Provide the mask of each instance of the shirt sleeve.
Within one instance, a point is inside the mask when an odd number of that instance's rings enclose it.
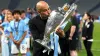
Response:
[[[0,20],[2,20],[2,17],[0,15]]]
[[[41,34],[39,33],[37,28],[36,27],[36,26],[33,21],[35,20],[29,20],[29,28],[32,35],[35,41],[35,39],[43,39],[44,34]]]
[[[14,31],[12,30],[12,26],[10,26],[14,23],[10,22],[9,25],[8,30],[9,28],[9,32],[10,32]]]
[[[26,22],[23,22],[24,32],[27,31],[28,31],[28,27],[27,26],[25,23]]]
[[[28,17],[27,20],[26,24],[28,25],[29,19]]]
[[[71,19],[72,25],[73,27],[73,25],[76,26],[78,22],[77,21],[75,16],[70,17],[73,19]]]
[[[82,31],[82,37],[86,37],[87,30],[85,26],[85,23],[84,23]]]
[[[6,26],[7,22],[2,22],[4,23],[0,24],[0,26],[5,27],[5,24]]]
[[[90,24],[90,26],[88,30],[89,33],[88,34],[89,37],[92,37],[93,35],[93,29],[94,27],[93,22],[88,23]]]

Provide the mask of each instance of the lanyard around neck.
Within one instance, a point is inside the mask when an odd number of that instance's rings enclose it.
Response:
[[[19,22],[19,20],[17,25],[16,27],[16,22],[14,22],[14,27],[16,32],[18,32]]]

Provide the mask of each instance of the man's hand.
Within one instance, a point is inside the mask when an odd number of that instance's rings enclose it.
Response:
[[[14,43],[18,46],[20,46],[21,41],[19,40],[20,41],[13,40]]]
[[[72,40],[72,37],[69,37],[69,40]]]
[[[12,41],[16,44],[17,44],[17,41],[15,40]]]
[[[82,28],[81,29],[80,27],[79,32],[82,32]]]
[[[18,40],[20,41],[17,41],[17,46],[21,46],[20,45],[22,41]]]
[[[86,40],[86,38],[84,37],[82,37],[82,40]]]
[[[65,35],[64,31],[60,28],[59,27],[56,31],[56,32],[60,37],[64,37]]]

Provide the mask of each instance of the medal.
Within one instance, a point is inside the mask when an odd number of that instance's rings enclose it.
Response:
[[[16,35],[18,35],[18,32],[16,32]]]
[[[17,23],[14,23],[16,35],[18,35],[18,31],[19,21],[17,25]]]

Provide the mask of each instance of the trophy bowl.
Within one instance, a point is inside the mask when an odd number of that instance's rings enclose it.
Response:
[[[51,50],[50,44],[51,46],[50,39],[50,34],[55,31],[55,28],[56,30],[58,26],[61,26],[65,24],[66,23],[65,27],[62,28],[65,32],[69,29],[71,25],[71,21],[70,21],[72,14],[75,10],[77,7],[77,5],[73,3],[72,5],[68,7],[68,10],[66,10],[62,9],[66,7],[64,6],[68,4],[65,4],[62,8],[57,10],[53,10],[50,14],[50,16],[48,18],[45,29],[44,36],[43,40],[37,39],[35,41],[42,45],[44,47],[48,50]]]

